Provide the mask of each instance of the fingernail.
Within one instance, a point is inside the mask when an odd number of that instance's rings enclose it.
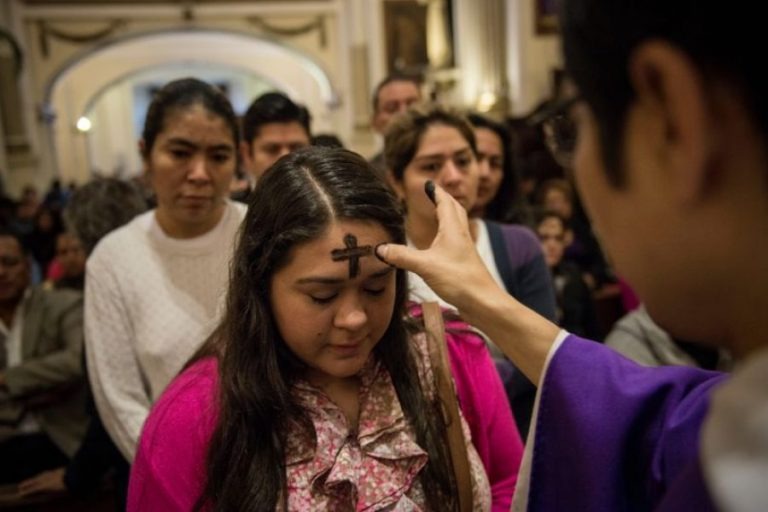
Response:
[[[374,248],[374,253],[377,258],[384,263],[389,264],[386,260],[386,255],[388,248],[386,243],[378,243]]]
[[[432,202],[436,205],[435,194],[435,186],[433,181],[429,180],[427,182],[426,180],[424,187],[426,195],[427,195]]]

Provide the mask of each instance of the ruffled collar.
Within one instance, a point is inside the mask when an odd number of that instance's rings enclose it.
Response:
[[[388,509],[420,510],[419,506],[411,500],[411,488],[421,489],[415,478],[428,460],[427,454],[415,441],[415,434],[405,418],[389,373],[372,357],[360,373],[360,411],[358,432],[350,432],[344,413],[319,389],[302,380],[294,384],[293,391],[297,402],[308,411],[314,429],[311,433],[299,427],[292,428],[287,438],[286,455],[289,510],[348,509],[352,505],[354,510],[361,511]]]

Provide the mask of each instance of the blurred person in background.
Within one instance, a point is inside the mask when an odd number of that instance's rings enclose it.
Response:
[[[68,259],[72,262],[62,261],[62,270],[71,267],[72,271],[80,267],[81,254],[90,254],[100,240],[110,232],[129,222],[138,215],[145,212],[148,206],[142,192],[134,184],[113,178],[98,178],[75,190],[63,212],[70,249]],[[90,421],[83,442],[67,465],[41,473],[19,484],[19,495],[24,496],[38,493],[67,492],[80,496],[85,496],[99,489],[107,475],[111,474],[115,491],[115,507],[118,512],[125,509],[128,478],[128,464],[108,435],[89,396]],[[60,286],[65,276],[55,283]]]
[[[477,143],[480,174],[477,200],[469,215],[499,222],[532,226],[533,220],[531,209],[522,193],[517,172],[514,166],[514,156],[512,152],[510,134],[504,125],[479,114],[469,114],[468,118],[474,127]]]

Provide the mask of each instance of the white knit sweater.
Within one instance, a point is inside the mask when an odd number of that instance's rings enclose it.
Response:
[[[88,259],[85,300],[85,324],[88,373],[99,414],[110,436],[127,459],[133,460],[142,426],[153,403],[214,328],[219,318],[229,275],[229,266],[238,229],[245,214],[245,206],[230,201],[219,224],[205,235],[192,239],[172,239],[165,234],[157,223],[154,210],[146,213],[104,238]]]

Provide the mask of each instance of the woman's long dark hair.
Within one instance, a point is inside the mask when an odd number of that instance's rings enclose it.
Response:
[[[322,235],[331,223],[338,220],[370,221],[381,225],[396,243],[405,243],[402,212],[397,199],[362,157],[347,150],[310,147],[283,157],[259,181],[251,197],[232,265],[226,312],[221,324],[197,356],[214,355],[219,361],[219,396],[217,425],[208,450],[207,481],[197,509],[209,506],[216,511],[262,511],[285,507],[287,500],[285,459],[286,433],[298,426],[313,435],[312,425],[306,413],[292,398],[291,386],[304,367],[285,345],[275,324],[269,298],[271,280],[275,272],[288,263],[293,249]],[[457,502],[450,456],[443,436],[445,428],[437,398],[429,399],[422,388],[418,375],[416,357],[409,340],[412,333],[405,318],[407,291],[405,272],[397,270],[395,306],[388,328],[373,353],[390,374],[405,415],[415,431],[418,444],[429,454],[429,461],[419,476],[431,510],[454,509]]]
[[[467,116],[475,129],[484,128],[493,132],[500,140],[503,152],[502,171],[502,180],[496,194],[486,206],[484,218],[498,222],[526,224],[531,224],[532,219],[521,193],[520,189],[518,172],[514,164],[515,156],[512,151],[511,136],[506,126],[480,114],[472,113]]]

